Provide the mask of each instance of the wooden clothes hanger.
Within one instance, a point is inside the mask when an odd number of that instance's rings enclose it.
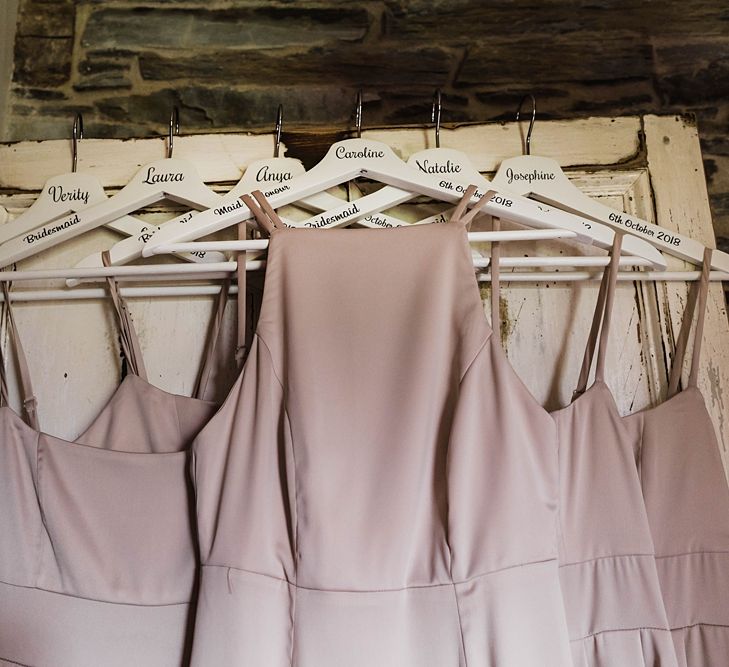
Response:
[[[440,181],[427,174],[421,174],[397,157],[389,146],[381,142],[358,138],[339,141],[332,145],[324,158],[307,173],[278,188],[264,192],[273,207],[278,208],[358,177],[367,177],[402,189],[409,199],[416,193],[455,203],[460,199],[466,187],[457,183]],[[484,213],[493,215],[532,227],[572,230],[583,243],[612,247],[613,232],[608,229],[597,233],[593,220],[588,222],[568,213],[558,212],[525,198],[505,196],[496,191],[484,208]],[[241,200],[203,211],[188,224],[169,224],[155,234],[143,251],[144,257],[153,255],[153,246],[197,239],[234,224],[251,219],[252,214]],[[321,226],[328,226],[336,216],[339,222],[351,218],[359,218],[385,209],[393,204],[378,199],[378,191],[352,203],[348,203],[330,212]],[[476,203],[485,193],[477,191],[470,203]]]
[[[533,95],[523,97],[515,118],[518,122],[521,109],[526,97],[532,97],[532,115],[526,137],[524,154],[502,161],[491,184],[497,189],[533,199],[569,212],[575,213],[626,232],[625,241],[632,237],[644,239],[661,250],[700,266],[703,262],[705,246],[694,239],[609,207],[586,195],[569,179],[555,159],[531,155],[531,140],[536,114],[536,101]],[[712,268],[723,271],[729,271],[729,254],[715,250],[712,255]]]
[[[440,135],[441,97],[440,91],[436,91],[433,102],[431,120],[435,122],[436,136],[436,148],[428,149],[414,153],[406,163],[426,174],[439,177],[442,183],[447,183],[462,194],[469,184],[475,184],[483,191],[494,189],[493,184],[480,174],[466,155],[459,151],[440,147]],[[402,189],[390,186],[386,186],[360,202],[361,212],[369,209],[364,209],[364,205],[379,206],[383,211],[412,199],[415,195]],[[655,268],[666,269],[666,262],[658,250],[646,241],[629,236],[624,239],[623,247],[625,254],[634,256],[646,261]],[[603,247],[612,247],[613,231],[603,225],[597,225],[591,221],[582,220],[583,232],[591,238],[590,243]],[[333,226],[351,224],[352,218],[345,216],[346,210],[341,207],[336,210],[328,212],[327,217],[315,216],[298,224],[298,226],[331,226],[323,224],[327,219],[334,220]],[[419,222],[425,224],[444,221],[444,214],[437,214]],[[563,227],[577,231],[576,225],[565,225]]]
[[[101,182],[95,177],[87,173],[77,172],[79,142],[83,137],[83,119],[81,114],[77,112],[72,129],[72,171],[50,178],[44,185],[40,194],[30,207],[19,216],[0,227],[0,243],[19,236],[23,236],[52,221],[108,199]],[[106,226],[127,236],[137,236],[149,231],[150,225],[139,219],[131,216],[122,216],[121,218],[108,222]],[[185,252],[182,256],[190,261],[200,261],[196,256]]]
[[[68,216],[52,221],[22,238],[16,237],[0,245],[0,268],[47,249],[90,230],[118,219],[126,214],[167,198],[200,209],[214,206],[221,200],[221,196],[205,185],[197,171],[190,162],[172,157],[174,135],[180,132],[178,116],[176,108],[170,118],[167,157],[146,165],[139,170],[128,184],[110,198]]]
[[[257,160],[248,165],[242,177],[234,187],[220,199],[220,204],[239,199],[241,195],[250,193],[261,188],[273,187],[277,184],[286,183],[305,173],[305,169],[301,161],[293,158],[279,157],[283,107],[279,105],[276,123],[274,154],[273,158]],[[174,223],[186,224],[198,214],[192,210],[177,217],[156,228],[146,235],[125,239],[115,244],[109,251],[111,265],[123,265],[141,257],[145,246],[157,230]],[[321,192],[296,202],[297,206],[314,211],[324,211],[341,205],[343,200],[327,192]],[[100,252],[94,252],[83,259],[75,266],[79,268],[100,268],[103,264]],[[386,216],[378,216],[379,220],[364,224],[371,227],[386,226],[400,226],[408,223]],[[73,287],[83,282],[99,281],[99,278],[87,278],[81,279],[71,278],[66,281],[67,286]],[[225,261],[220,253],[215,252],[214,257],[206,260],[213,262]],[[206,251],[196,251],[193,255],[207,257]],[[289,226],[296,226],[294,222],[284,219]]]

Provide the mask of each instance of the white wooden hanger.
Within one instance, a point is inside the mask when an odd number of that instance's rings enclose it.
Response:
[[[646,240],[662,251],[698,265],[702,265],[705,246],[698,241],[644,220],[607,206],[583,193],[567,176],[555,159],[531,155],[531,139],[536,113],[536,100],[531,94],[532,103],[532,114],[525,142],[525,154],[505,160],[501,163],[492,183],[495,188],[533,199],[572,213],[580,215],[625,231],[624,243],[632,236]],[[712,268],[723,271],[729,271],[729,254],[714,249],[712,256]],[[526,96],[522,100],[516,117],[518,122],[520,111]]]
[[[0,244],[14,237],[24,235],[47,223],[108,199],[101,182],[91,174],[77,172],[79,143],[83,138],[83,119],[81,114],[77,112],[72,128],[72,171],[50,178],[44,185],[40,194],[30,207],[19,216],[0,227]],[[109,222],[106,226],[128,236],[143,234],[149,230],[149,225],[142,220],[129,216],[124,216],[116,220]],[[185,253],[186,259],[193,261],[200,261],[193,254]]]
[[[455,184],[459,192],[463,193],[469,184],[475,184],[483,191],[498,189],[477,171],[467,156],[459,151],[439,147],[440,113],[440,92],[436,91],[433,108],[433,118],[436,124],[436,148],[426,149],[413,154],[406,163],[429,176],[440,178],[442,183]],[[342,206],[338,208],[297,223],[293,226],[308,227],[316,227],[343,226],[372,213],[370,209],[374,207],[384,210],[412,199],[415,195],[397,187],[388,186],[358,201],[359,211],[352,215],[352,207]],[[666,263],[660,252],[647,241],[626,235],[623,241],[623,253],[645,259],[655,268],[666,269]],[[582,232],[590,238],[589,242],[604,247],[606,243],[612,244],[614,232],[606,226],[583,220],[578,223],[582,225]],[[446,217],[443,213],[423,220],[419,224],[425,224],[444,221]],[[578,221],[573,221],[574,225],[561,225],[565,228],[577,231]]]
[[[286,184],[263,193],[275,209],[358,177],[368,177],[403,189],[408,199],[415,193],[456,203],[467,187],[451,180],[439,179],[418,172],[396,156],[390,147],[381,142],[359,138],[340,141],[332,145],[323,159],[310,171]],[[529,226],[541,228],[568,229],[574,231],[582,242],[608,248],[612,246],[613,233],[610,229],[596,228],[595,224],[567,213],[559,212],[527,199],[503,195],[497,192],[484,207],[483,212]],[[252,214],[241,200],[220,206],[202,212],[186,225],[174,224],[168,225],[155,234],[143,251],[144,256],[152,256],[154,245],[194,240],[251,218]],[[375,213],[388,207],[378,200],[376,192],[327,214],[328,220],[322,221],[322,227],[330,223],[334,215],[341,219],[361,218],[370,213]],[[472,200],[472,204],[479,200],[486,192],[477,191]],[[0,256],[0,266],[8,259]]]
[[[279,157],[283,108],[279,105],[276,123],[275,136],[274,157],[255,161],[248,165],[242,177],[234,187],[220,199],[220,204],[236,200],[243,194],[249,194],[255,190],[271,187],[281,183],[286,183],[306,172],[302,162],[293,158]],[[145,246],[152,237],[151,233],[120,241],[110,248],[109,254],[112,265],[123,265],[141,257]],[[327,192],[320,192],[297,202],[298,206],[314,211],[324,211],[341,205],[343,200]],[[103,266],[100,252],[94,252],[76,264],[76,268],[99,268]],[[364,222],[364,226],[400,226],[408,223],[387,216],[376,216],[375,220]],[[199,213],[191,211],[165,223],[152,231],[173,223],[186,224]],[[67,286],[73,287],[83,282],[93,282],[101,278],[89,278],[81,279],[71,278],[66,281]],[[225,261],[221,253],[214,252],[215,259],[210,261]],[[196,255],[207,256],[205,251],[197,251]],[[283,219],[288,225],[293,226],[297,223]]]
[[[201,209],[216,205],[222,197],[205,185],[194,166],[190,162],[172,157],[174,135],[180,129],[176,108],[171,118],[167,157],[146,165],[139,170],[128,184],[113,196],[92,206],[46,224],[22,237],[13,238],[0,245],[0,267],[31,256],[90,230],[118,219],[126,214],[167,198]]]

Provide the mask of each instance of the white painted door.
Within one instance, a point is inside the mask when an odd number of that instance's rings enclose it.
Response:
[[[602,118],[537,123],[531,152],[556,158],[580,188],[608,204],[713,246],[714,240],[696,128],[688,118],[647,116],[642,118]],[[73,302],[16,305],[17,317],[34,377],[43,430],[68,438],[81,432],[112,393],[119,380],[119,351],[110,308],[106,302]],[[508,283],[502,291],[502,339],[514,368],[539,401],[550,410],[568,403],[575,385],[597,293],[597,283]],[[623,414],[660,402],[665,396],[667,370],[688,292],[685,283],[635,283],[619,283],[608,358],[608,379]],[[131,308],[140,335],[151,381],[168,391],[189,394],[197,372],[212,298],[132,299]],[[70,159],[67,142],[50,141],[0,145],[0,224],[26,208],[48,177],[66,170]],[[729,388],[729,329],[721,284],[711,286],[699,382],[719,436],[724,462],[729,470],[729,426],[725,419]],[[250,160],[271,156],[271,136],[205,135],[179,138],[175,143],[175,155],[194,161],[206,181],[224,190],[238,179]],[[95,172],[110,191],[125,184],[139,166],[164,155],[162,140],[84,140],[78,168]],[[513,124],[486,124],[441,131],[441,145],[465,151],[480,171],[491,174],[502,160],[521,151],[520,129]],[[19,268],[71,266],[90,252],[108,247],[117,236],[108,230],[98,230],[19,264]],[[364,132],[364,136],[386,141],[403,157],[432,145],[432,132],[419,129],[386,129]],[[234,311],[231,303],[219,356],[220,368],[214,391],[221,398],[235,373],[232,350]],[[572,254],[601,253],[568,241],[509,244],[503,254]],[[156,222],[171,216],[177,208],[160,204],[145,212],[145,216]],[[416,220],[432,204],[400,206],[399,214]],[[485,312],[490,310],[488,283],[482,284]],[[684,262],[671,258],[668,268],[685,268]],[[296,145],[316,145],[315,134]]]

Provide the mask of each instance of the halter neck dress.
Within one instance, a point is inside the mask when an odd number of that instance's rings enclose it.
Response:
[[[711,250],[706,250],[700,279],[691,289],[671,368],[667,400],[655,407],[624,417],[624,423],[633,435],[644,497],[656,552],[659,580],[680,667],[718,667],[729,663],[729,488],[723,468],[714,427],[697,383],[711,262]],[[686,387],[679,393],[678,388],[693,317],[697,316],[689,380]]]
[[[99,416],[77,441],[72,442],[43,433],[39,426],[29,372],[6,291],[9,336],[15,348],[25,409],[24,419],[5,404],[0,409],[0,664],[38,667],[178,667],[187,661],[189,623],[197,566],[188,472],[190,442],[217,409],[213,402],[166,393],[146,382],[137,339],[128,312],[113,280],[109,283],[129,372]],[[219,297],[200,387],[209,369],[216,326],[224,306],[224,297]],[[3,397],[7,398],[4,364],[0,364]]]
[[[566,667],[569,649],[556,564],[557,448],[555,424],[517,378],[485,319],[466,230],[475,210],[463,215],[474,188],[470,188],[449,223],[377,230],[284,228],[260,192],[244,200],[270,235],[263,302],[249,357],[229,397],[193,444],[197,516],[202,564],[192,657],[194,667]]]
[[[559,434],[560,503],[559,522],[560,540],[559,547],[560,577],[571,642],[573,667],[676,667],[677,661],[659,584],[654,545],[635,463],[632,436],[623,421],[604,378],[606,352],[617,277],[622,235],[616,232],[609,269],[605,272],[575,396],[570,405],[553,413]],[[587,383],[596,348],[597,359],[594,383],[587,389]]]

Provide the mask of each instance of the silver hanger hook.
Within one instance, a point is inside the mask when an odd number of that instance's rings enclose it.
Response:
[[[278,107],[276,120],[275,131],[275,142],[273,158],[278,158],[279,156],[280,147],[282,130],[283,112],[283,107],[281,103]]]
[[[179,111],[178,107],[174,105],[170,116],[168,136],[167,159],[172,158],[174,143],[174,136],[180,134]]]
[[[83,139],[84,130],[83,129],[83,119],[82,115],[79,111],[75,116],[72,128],[72,172],[76,174],[78,159],[78,144],[79,140]]]
[[[536,117],[536,100],[533,94],[530,93],[523,96],[516,113],[516,122],[519,123],[521,109],[526,99],[531,97],[532,105],[532,113],[528,128],[525,144],[525,155],[531,155],[531,139]]]
[[[442,94],[440,89],[436,89],[433,98],[431,116],[431,122],[435,123],[435,142],[436,148],[440,148],[440,130],[441,122],[442,100]]]
[[[355,125],[357,136],[357,138],[361,138],[362,130],[362,90],[360,89],[357,94],[356,106],[355,111]]]

